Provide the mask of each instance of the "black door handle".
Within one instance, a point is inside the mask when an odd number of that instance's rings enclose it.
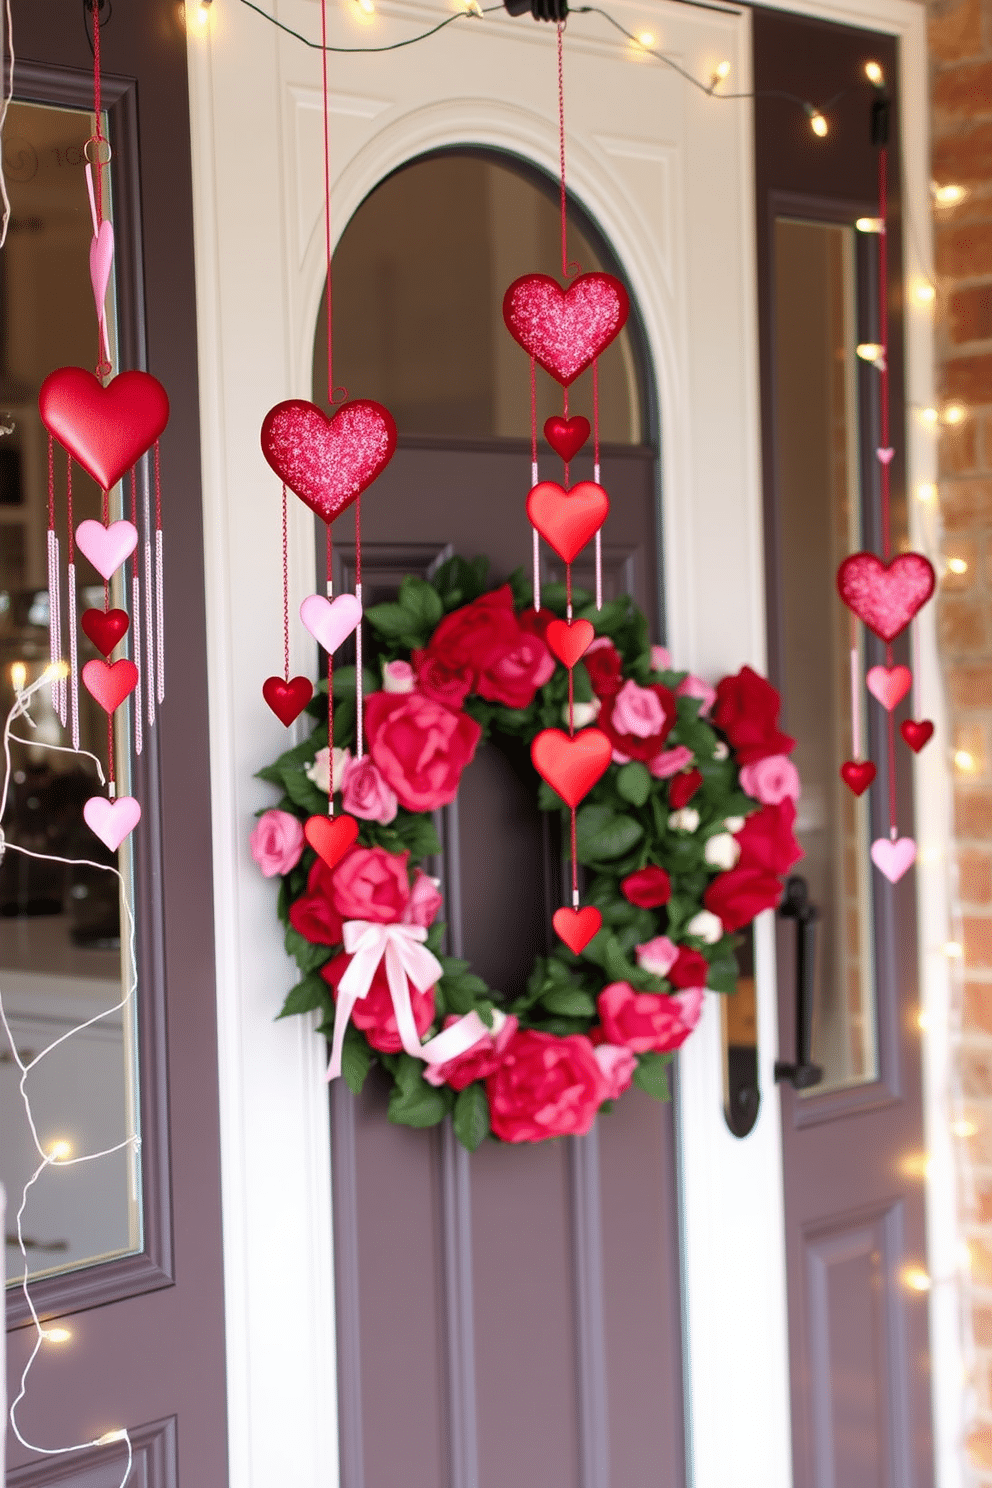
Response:
[[[812,1045],[815,969],[815,927],[820,917],[818,908],[810,902],[807,883],[801,876],[788,878],[784,897],[779,912],[782,916],[796,920],[796,1063],[776,1061],[774,1071],[775,1082],[788,1081],[798,1090],[808,1089],[820,1083],[823,1077],[823,1069],[812,1062]]]

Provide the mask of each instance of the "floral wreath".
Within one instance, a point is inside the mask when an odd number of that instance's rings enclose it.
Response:
[[[302,979],[289,993],[279,1016],[318,1011],[318,1032],[333,1040],[331,1068],[358,1094],[374,1060],[392,1076],[389,1120],[416,1127],[433,1126],[451,1112],[456,1136],[471,1151],[487,1136],[520,1143],[582,1132],[632,1084],[658,1099],[668,1099],[667,1065],[700,1019],[705,989],[728,994],[736,986],[735,933],[781,899],[782,877],[802,853],[793,836],[800,777],[788,756],[796,741],[778,730],[779,693],[747,666],[714,687],[673,667],[666,649],[650,644],[647,619],[626,595],[595,609],[587,592],[573,590],[574,614],[591,621],[597,635],[573,670],[575,727],[596,724],[613,746],[612,762],[577,810],[577,858],[585,873],[584,903],[600,910],[603,927],[577,955],[563,943],[536,961],[523,993],[510,1000],[491,990],[466,962],[445,954],[439,885],[420,865],[441,851],[431,814],[451,801],[481,739],[504,734],[531,743],[540,732],[568,721],[568,673],[545,644],[547,625],[566,610],[565,585],[544,588],[538,613],[521,574],[486,592],[487,559],[455,557],[442,564],[431,579],[404,578],[397,600],[365,611],[373,645],[364,706],[366,754],[355,758],[354,668],[334,668],[334,746],[329,758],[326,716],[304,741],[258,774],[284,793],[277,807],[263,811],[250,839],[253,856],[266,877],[282,876],[277,910]],[[332,869],[306,843],[303,823],[326,808],[331,788],[338,808],[359,822],[358,840]],[[562,799],[541,779],[537,802],[544,812],[567,811]],[[310,710],[327,714],[325,685]]]

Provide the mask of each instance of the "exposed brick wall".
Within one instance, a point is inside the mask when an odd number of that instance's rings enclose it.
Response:
[[[932,175],[937,184],[962,184],[970,193],[958,207],[935,209],[937,372],[941,400],[965,403],[969,414],[963,424],[941,430],[939,494],[945,556],[964,559],[967,571],[943,577],[937,619],[956,751],[966,751],[975,768],[955,770],[955,816],[958,904],[964,949],[958,1077],[975,1135],[962,1144],[964,1216],[971,1256],[969,1323],[975,1355],[968,1448],[977,1483],[992,1484],[992,752],[992,288],[992,0],[929,0],[932,101]]]

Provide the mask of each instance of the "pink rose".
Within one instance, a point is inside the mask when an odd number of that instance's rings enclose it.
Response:
[[[355,1001],[350,1020],[356,1028],[363,1032],[372,1047],[384,1053],[398,1053],[402,1047],[383,959],[376,968],[370,988],[366,996]],[[409,987],[413,1016],[418,1036],[422,1039],[434,1021],[435,1009],[433,987],[422,993],[411,983]],[[336,1001],[339,983],[352,959],[350,955],[342,953],[320,968],[320,974],[331,987]]]
[[[611,723],[618,733],[629,734],[641,739],[652,738],[661,732],[666,723],[666,712],[657,694],[653,689],[641,687],[631,679],[622,686],[617,695],[613,707]]]
[[[604,988],[597,999],[601,1023],[606,1041],[624,1046],[637,1053],[670,1051],[679,1048],[698,1022],[702,1006],[702,991],[697,989],[674,995],[636,992],[627,982],[616,982]]]
[[[678,773],[688,766],[692,764],[694,757],[692,751],[684,746],[680,745],[661,752],[648,762],[648,770],[655,779],[666,779]]]
[[[371,756],[402,805],[412,812],[430,811],[454,801],[463,769],[472,759],[482,733],[479,724],[465,713],[455,712],[417,691],[399,695],[377,692],[366,700],[365,718]]]
[[[305,842],[302,825],[296,816],[278,809],[269,809],[262,814],[249,837],[251,854],[265,877],[272,877],[289,873],[301,857]]]
[[[716,697],[716,690],[694,675],[690,674],[676,687],[676,696],[685,696],[700,699],[699,717],[707,717]]]
[[[435,1088],[447,1083],[454,1089],[460,1091],[476,1080],[487,1078],[497,1070],[505,1051],[517,1030],[519,1020],[513,1015],[500,1018],[494,1014],[494,1028],[487,1031],[463,1054],[440,1065],[427,1066],[424,1071],[424,1079]],[[460,1021],[459,1015],[449,1015],[445,1020],[445,1029]]]
[[[343,920],[364,920],[382,923],[396,923],[401,921],[410,897],[410,889],[407,871],[408,852],[393,854],[377,846],[372,848],[352,847],[333,872],[332,893],[334,904]]]
[[[650,664],[653,671],[664,672],[671,670],[671,657],[667,648],[659,645],[652,645],[650,653]]]
[[[398,805],[396,794],[386,783],[378,767],[370,757],[366,756],[361,759],[350,760],[344,771],[342,785],[342,809],[354,817],[386,824],[392,822],[397,815]]]
[[[764,804],[776,805],[787,799],[798,800],[801,792],[800,779],[796,767],[787,756],[778,753],[742,766],[740,773],[740,785],[748,795]]]
[[[658,936],[645,943],[636,946],[636,958],[638,966],[658,977],[665,977],[678,958],[678,948],[667,936]]]
[[[607,1097],[607,1084],[595,1056],[594,1048],[587,1036],[576,1034],[560,1037],[534,1030],[526,1030],[513,1037],[497,1070],[486,1081],[492,1128],[500,1139],[513,1143],[538,1141],[555,1136],[584,1134],[590,1130],[600,1105]]]
[[[630,1049],[609,1043],[595,1045],[594,1054],[607,1086],[606,1099],[613,1100],[618,1099],[630,1086],[637,1061]]]
[[[390,693],[407,693],[413,691],[416,681],[414,670],[410,663],[402,660],[395,660],[382,665],[383,682],[383,690]]]
[[[410,897],[402,917],[402,923],[418,925],[427,928],[432,924],[442,906],[442,897],[438,890],[435,880],[418,868],[415,872],[414,882],[410,893]]]

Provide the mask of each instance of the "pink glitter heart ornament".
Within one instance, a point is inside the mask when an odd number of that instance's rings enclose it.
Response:
[[[884,837],[877,839],[871,844],[870,854],[875,865],[891,883],[896,883],[914,863],[917,851],[915,840],[907,836],[894,841]]]
[[[396,447],[396,424],[387,409],[372,400],[357,399],[343,404],[330,418],[317,405],[303,400],[288,400],[273,407],[265,417],[261,431],[261,447],[266,460],[283,482],[328,524],[333,521],[374,481],[391,459]]]
[[[629,299],[623,284],[612,275],[597,272],[580,275],[565,291],[547,274],[529,274],[518,279],[507,289],[503,303],[504,322],[515,340],[563,386],[567,387],[617,336],[626,322],[629,312]]]
[[[114,252],[114,237],[113,226],[107,219],[101,223],[99,233],[91,241],[89,253],[89,265],[91,282],[98,320],[103,321],[105,314],[105,304]]]
[[[866,682],[869,692],[889,711],[893,710],[908,692],[912,683],[912,676],[910,670],[904,666],[892,667],[876,666],[867,671]]]
[[[83,808],[84,819],[89,827],[111,851],[115,851],[139,822],[141,815],[140,804],[134,797],[124,796],[112,801],[100,796],[94,796],[86,801]]]
[[[89,519],[80,523],[76,530],[76,542],[80,550],[105,580],[109,581],[118,568],[134,551],[138,542],[138,532],[130,521],[122,520],[113,523],[107,528],[100,522]]]
[[[936,577],[933,567],[924,555],[914,552],[900,554],[887,564],[871,553],[861,552],[852,555],[842,562],[837,572],[837,589],[844,603],[882,640],[890,642],[905,628],[934,592]]]
[[[355,629],[362,618],[362,605],[354,594],[343,594],[331,601],[319,595],[308,596],[302,603],[300,609],[301,620],[306,628],[328,654],[332,654]]]
[[[890,447],[880,447],[876,449],[876,455],[879,461],[884,465],[890,464],[894,456],[894,448]]]

